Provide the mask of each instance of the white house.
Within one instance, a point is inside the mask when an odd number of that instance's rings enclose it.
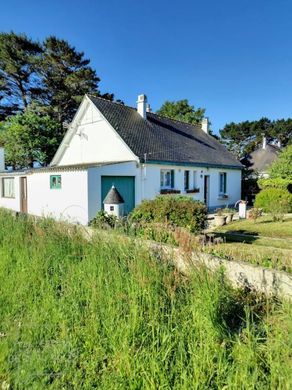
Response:
[[[30,169],[19,171],[1,171],[0,176],[0,206],[39,216],[49,216],[83,224],[87,224],[103,206],[103,201],[113,184],[124,199],[124,210],[126,214],[144,199],[151,199],[162,193],[180,193],[206,203],[210,209],[233,204],[241,198],[241,164],[213,137],[208,134],[208,124],[206,119],[201,125],[193,125],[159,116],[151,112],[145,95],[139,95],[136,109],[100,98],[85,96],[68,130],[49,167]],[[3,156],[0,151],[0,168],[3,167]]]

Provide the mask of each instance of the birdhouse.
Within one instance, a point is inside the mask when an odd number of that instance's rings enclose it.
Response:
[[[111,188],[103,201],[104,207],[104,211],[111,215],[114,215],[119,218],[123,216],[124,214],[124,201],[122,197],[114,185]]]

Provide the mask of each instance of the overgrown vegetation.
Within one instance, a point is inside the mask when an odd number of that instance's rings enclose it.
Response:
[[[0,383],[2,388],[25,389],[135,389],[139,388],[192,389],[212,388],[217,389],[273,388],[286,389],[291,387],[291,305],[287,303],[280,304],[248,292],[232,290],[221,273],[217,275],[208,275],[203,269],[199,269],[188,279],[184,278],[169,264],[160,262],[145,250],[130,241],[112,240],[96,236],[89,242],[84,239],[78,229],[46,220],[35,221],[25,217],[16,218],[6,211],[0,211]]]
[[[193,233],[199,232],[204,228],[207,217],[207,209],[205,205],[188,197],[182,196],[177,196],[166,195],[157,197],[153,200],[146,200],[136,207],[131,214],[131,220],[140,224],[149,223],[166,223],[178,227],[182,227]]]

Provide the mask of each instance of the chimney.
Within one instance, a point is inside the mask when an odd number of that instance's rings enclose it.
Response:
[[[204,117],[201,123],[201,127],[203,131],[207,134],[209,134],[209,119],[206,117],[205,119]]]
[[[0,147],[0,171],[4,171],[5,169],[5,163],[4,152],[4,148]]]
[[[152,112],[151,107],[149,103],[147,103],[146,106],[146,112],[150,112],[151,113]]]
[[[265,149],[266,149],[267,143],[267,139],[265,135],[263,135],[263,139],[262,148]]]
[[[137,112],[140,114],[142,118],[146,119],[146,112],[147,100],[147,96],[143,94],[139,95],[138,94],[137,107]]]

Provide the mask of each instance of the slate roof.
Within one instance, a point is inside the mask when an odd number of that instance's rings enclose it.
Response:
[[[120,204],[124,203],[124,200],[114,185],[111,188],[103,201],[104,204]]]
[[[147,113],[147,120],[142,118],[139,114],[136,109],[119,103],[113,102],[100,98],[88,96],[91,100],[136,156],[140,158],[140,161],[144,161],[145,153],[147,158],[147,162],[157,162],[182,163],[207,166],[226,167],[241,169],[242,166],[238,160],[228,152],[226,148],[211,136],[207,134],[202,130],[200,125],[191,125],[180,121],[174,120],[151,113]]]
[[[243,159],[242,158],[242,163],[248,168],[254,171],[262,173],[265,173],[273,162],[278,158],[279,153],[281,149],[275,145],[273,145],[267,144],[265,148],[261,148],[257,149],[248,155]]]

